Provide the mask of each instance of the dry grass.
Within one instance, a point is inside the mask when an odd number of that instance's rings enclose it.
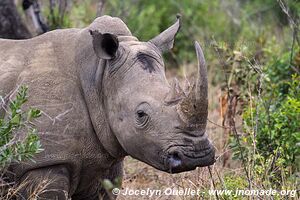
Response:
[[[55,178],[51,178],[50,179],[48,175],[44,176],[41,181],[38,176],[36,180],[25,179],[20,185],[14,185],[10,183],[5,183],[1,185],[0,190],[1,191],[0,195],[0,199],[3,200],[12,200],[17,198],[18,199],[23,199],[34,200],[39,199],[39,196],[46,192],[47,192],[47,188],[55,181]],[[28,190],[30,195],[26,198],[24,198],[20,193],[24,190]],[[2,192],[6,189],[4,189],[5,185],[10,187],[7,187],[7,192]],[[37,183],[33,188],[32,186],[32,182],[36,182]]]

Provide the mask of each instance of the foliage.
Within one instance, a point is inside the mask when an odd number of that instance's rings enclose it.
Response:
[[[95,19],[96,13],[96,4],[94,4],[89,1],[75,1],[73,6],[70,12],[69,16],[71,23],[71,27],[78,27],[82,28],[87,26],[88,25]]]
[[[50,7],[49,5],[49,9],[43,9],[44,11],[45,16],[47,16],[47,21],[49,26],[51,30],[62,28],[69,28],[72,26],[71,22],[70,17],[67,13],[60,11],[59,5],[58,4],[54,4],[53,7]]]
[[[248,96],[244,95],[243,98],[248,101],[243,112],[243,124],[244,134],[239,137],[239,144],[236,137],[231,137],[231,144],[234,154],[234,158],[238,158],[247,164],[249,171],[254,175],[255,180],[266,186],[280,188],[288,184],[296,183],[294,179],[300,168],[300,80],[300,76],[292,69],[291,65],[295,66],[299,69],[299,63],[297,63],[297,56],[295,57],[294,62],[290,65],[290,51],[279,57],[275,57],[259,70],[249,73],[247,91]],[[252,65],[249,68],[255,69]]]
[[[41,151],[41,145],[38,137],[36,133],[36,129],[33,128],[32,120],[38,118],[41,114],[39,110],[35,109],[31,109],[24,111],[22,110],[22,106],[27,100],[27,92],[28,88],[24,86],[21,86],[16,95],[15,99],[9,103],[9,108],[6,113],[4,118],[0,118],[0,166],[4,167],[8,164],[13,161],[20,161],[24,159],[28,159],[32,158],[34,154]],[[18,132],[25,131],[27,132],[26,136],[23,136]]]
[[[141,1],[132,0],[121,3],[117,3],[120,1],[110,1],[107,7],[106,13],[122,17],[134,35],[137,36],[140,40],[147,41],[169,27],[175,21],[177,13],[181,15],[181,29],[176,38],[176,44],[171,53],[167,54],[169,65],[174,63],[176,67],[179,64],[195,61],[195,56],[194,52],[193,41],[201,38],[203,46],[208,46],[212,36],[218,40],[231,39],[232,33],[236,31],[234,26],[231,26],[231,20],[224,12],[220,12],[222,9],[222,4],[220,4],[219,0],[201,1],[194,0],[172,1],[154,1],[139,0]]]
[[[114,188],[121,188],[122,184],[122,178],[120,177],[115,178],[113,181],[112,181],[108,179],[104,179],[102,180],[100,185],[102,185],[99,187],[103,187],[108,193],[111,193]]]
[[[237,49],[247,45],[248,50],[254,53],[260,49],[272,34],[274,27],[284,30],[285,26],[281,26],[281,20],[285,20],[288,26],[288,20],[277,2],[272,0],[266,1],[258,0],[254,2],[246,1],[236,1],[230,0],[226,1],[214,0],[185,0],[179,1],[175,0],[163,1],[130,0],[128,1],[111,1],[107,2],[105,13],[122,18],[135,36],[144,41],[146,41],[168,28],[175,20],[175,16],[179,13],[182,17],[181,29],[176,38],[176,45],[170,54],[167,54],[169,64],[183,64],[195,61],[193,42],[195,40],[200,40],[209,61],[215,58],[215,54],[213,57],[214,49],[210,49],[215,42],[220,43],[232,49]],[[291,10],[297,13],[297,8],[299,11],[299,5],[293,1],[288,1]]]
[[[174,48],[171,52],[166,54],[167,58],[167,66],[172,67],[195,61],[195,56],[193,44],[193,40],[199,40],[207,53],[206,56],[210,64],[215,59],[214,50],[211,46],[216,42],[233,49],[237,49],[243,46],[247,46],[248,50],[254,52],[259,50],[273,34],[274,27],[284,30],[285,26],[282,26],[282,20],[287,26],[288,20],[277,2],[272,0],[265,1],[257,0],[253,1],[229,0],[225,1],[215,0],[184,0],[180,1],[176,0],[161,1],[157,0],[150,1],[144,0],[132,0],[124,1],[112,0],[104,2],[104,14],[120,17],[127,25],[134,35],[143,41],[147,41],[166,29],[176,20],[176,15],[180,14],[182,17],[181,29],[176,38],[176,44]],[[52,14],[44,8],[44,15],[48,16],[48,23],[52,28],[85,27],[93,21],[96,15],[97,6],[98,0],[89,0],[85,1],[74,1],[72,8],[64,15],[62,19],[56,6]],[[290,7],[293,14],[299,12],[299,3],[290,0],[287,2]],[[218,80],[221,77],[217,76]]]
[[[261,102],[257,102],[256,108],[248,107],[244,113],[245,127],[249,130],[251,130],[252,122],[251,117],[258,113],[257,132],[255,141],[257,150],[259,154],[266,158],[272,155],[278,155],[282,160],[284,166],[292,166],[299,169],[300,166],[293,166],[297,164],[296,160],[300,155],[300,129],[299,131],[300,123],[300,76],[294,75],[292,81],[285,84],[288,86],[288,92],[283,99],[281,96],[283,95],[280,83],[275,86],[273,84],[273,91],[261,99]],[[247,138],[250,140],[245,139],[252,144],[251,138]]]

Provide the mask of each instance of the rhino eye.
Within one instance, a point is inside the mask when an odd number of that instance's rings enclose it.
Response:
[[[136,113],[136,125],[139,127],[145,127],[147,124],[149,120],[149,115],[142,110],[138,110]]]
[[[138,113],[137,114],[139,118],[141,118],[147,115],[144,111],[140,110],[136,112]]]

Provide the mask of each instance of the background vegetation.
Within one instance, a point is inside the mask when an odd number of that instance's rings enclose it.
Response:
[[[40,116],[40,111],[36,109],[23,110],[23,104],[28,100],[27,92],[28,88],[26,86],[22,86],[5,97],[0,96],[0,111],[4,110],[4,114],[0,113],[0,176],[1,174],[0,183],[0,199],[9,199],[14,196],[14,192],[7,194],[7,190],[12,187],[12,183],[7,181],[2,175],[6,172],[8,165],[14,162],[19,162],[25,159],[33,159],[34,154],[38,153],[42,151],[41,145],[38,138],[37,131],[34,127],[33,120]],[[10,99],[11,95],[15,98]]]
[[[43,16],[51,29],[74,27],[85,27],[93,21],[97,13],[101,15],[106,14],[119,17],[126,23],[133,34],[141,40],[147,41],[164,30],[174,22],[178,13],[182,16],[182,27],[173,50],[164,56],[168,73],[182,78],[189,76],[195,72],[195,55],[193,45],[194,40],[199,40],[204,49],[208,65],[210,82],[210,110],[208,130],[218,151],[219,156],[215,165],[211,171],[204,169],[199,169],[193,172],[171,176],[150,168],[129,158],[126,161],[125,177],[124,184],[129,187],[142,188],[146,186],[152,188],[168,187],[172,185],[181,188],[189,187],[199,188],[205,191],[209,189],[262,189],[271,188],[279,190],[284,189],[299,189],[300,151],[300,45],[299,33],[300,1],[296,0],[172,0],[163,1],[131,0],[124,1],[112,0],[108,1],[88,0],[84,1],[74,0],[62,13],[58,6],[51,9],[45,0],[41,2]],[[243,198],[216,194],[215,196],[202,195],[204,198],[229,199],[239,199]],[[289,197],[277,196],[272,199],[280,199]],[[176,178],[183,178],[188,181],[180,181]]]

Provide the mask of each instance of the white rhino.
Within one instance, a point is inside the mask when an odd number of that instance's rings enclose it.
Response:
[[[0,95],[4,96],[14,89],[18,85],[28,85],[30,97],[25,107],[33,107],[41,109],[43,114],[36,124],[44,151],[34,157],[35,162],[28,161],[20,163],[12,163],[8,169],[15,175],[8,177],[20,185],[26,180],[30,180],[20,192],[20,197],[28,198],[33,189],[44,179],[54,179],[39,197],[49,199],[98,199],[99,194],[105,197],[105,192],[100,183],[105,178],[113,180],[115,177],[122,176],[122,162],[124,157],[129,155],[150,165],[160,170],[172,173],[178,173],[213,164],[215,160],[215,151],[206,134],[207,109],[208,105],[207,92],[207,75],[204,57],[199,44],[195,43],[198,60],[198,77],[196,82],[189,92],[183,92],[177,84],[170,86],[165,76],[165,71],[162,53],[172,48],[175,36],[179,29],[180,25],[179,19],[169,28],[148,42],[141,42],[134,37],[122,20],[108,16],[98,17],[91,25],[83,29],[72,29],[56,30],[28,40],[10,40],[0,39]]]

